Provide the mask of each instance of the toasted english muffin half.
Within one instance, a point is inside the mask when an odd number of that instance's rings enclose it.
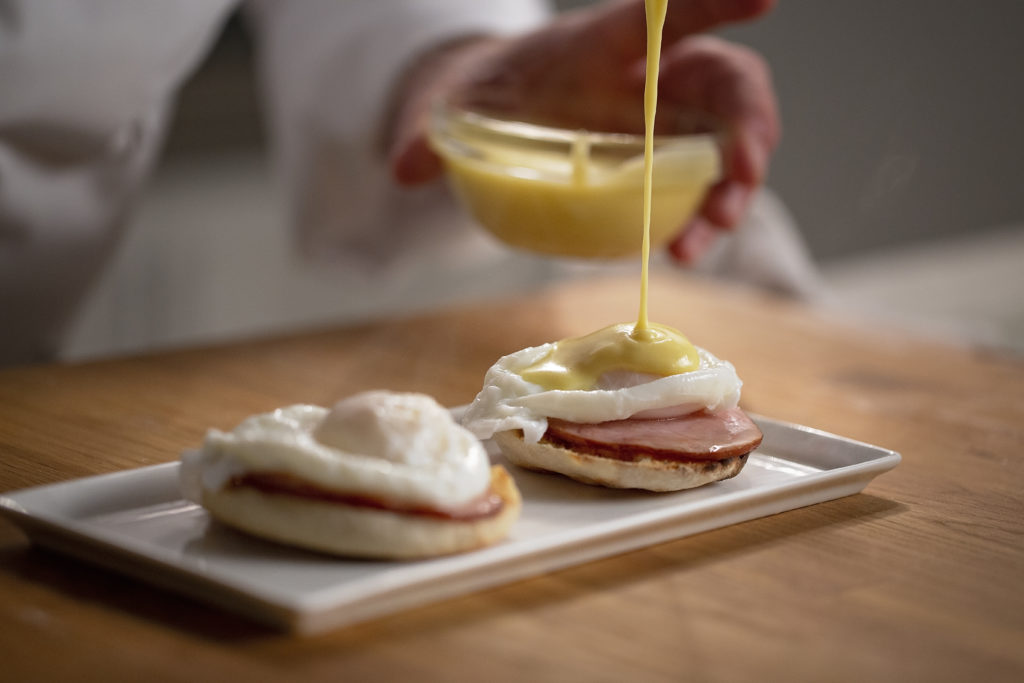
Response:
[[[497,432],[492,438],[508,461],[518,466],[533,470],[555,472],[585,483],[614,488],[640,489],[658,492],[674,491],[697,487],[736,476],[747,462],[749,452],[719,460],[700,459],[694,460],[666,459],[648,455],[641,455],[631,460],[612,458],[548,442],[526,443],[520,430]]]
[[[425,514],[331,501],[289,493],[269,492],[250,486],[228,486],[216,491],[202,490],[201,503],[217,521],[255,536],[292,546],[337,555],[360,558],[408,560],[459,553],[491,545],[505,537],[521,512],[521,496],[511,476],[502,466],[491,466],[490,490],[501,498],[501,507],[493,514],[477,519],[446,519]]]

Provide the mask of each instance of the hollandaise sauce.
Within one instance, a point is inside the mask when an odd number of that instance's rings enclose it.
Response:
[[[661,45],[668,0],[645,0],[647,31],[647,46],[644,100],[645,132],[644,153],[643,202],[643,233],[641,253],[641,284],[639,312],[634,334],[642,340],[649,330],[648,313],[648,278],[650,247],[651,204],[653,177],[653,141],[658,92],[658,79],[660,68]]]
[[[541,254],[584,259],[635,258],[643,243],[648,251],[667,244],[678,231],[679,226],[698,207],[707,187],[719,177],[721,162],[713,135],[686,135],[656,140],[649,135],[636,141],[630,136],[582,130],[574,131],[491,117],[487,112],[440,104],[435,110],[431,131],[431,145],[445,161],[449,181],[456,194],[481,226],[508,245]],[[653,121],[662,25],[666,12],[666,0],[648,3],[648,55],[647,118]],[[642,223],[639,188],[645,181],[646,216]]]
[[[602,375],[611,371],[623,371],[663,376],[678,374],[698,369],[700,365],[697,349],[679,332],[669,327],[648,322],[648,276],[650,249],[651,203],[653,180],[653,133],[657,102],[657,86],[663,28],[667,9],[667,0],[645,0],[647,23],[647,52],[644,102],[645,136],[643,192],[643,238],[641,254],[641,280],[639,313],[636,323],[612,325],[585,336],[556,342],[550,353],[520,374],[523,378],[550,390],[586,390],[594,387]]]
[[[678,374],[697,369],[700,362],[696,349],[683,335],[669,327],[655,324],[649,326],[641,337],[636,334],[635,325],[631,323],[622,323],[603,328],[583,337],[562,340],[553,345],[552,351],[539,361],[520,373],[524,379],[550,390],[588,390],[594,388],[601,376],[610,371],[620,371],[663,376]]]

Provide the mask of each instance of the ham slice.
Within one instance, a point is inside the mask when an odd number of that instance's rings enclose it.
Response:
[[[435,508],[419,505],[410,505],[366,495],[342,493],[325,489],[284,472],[253,472],[233,477],[228,483],[228,487],[249,487],[267,494],[283,494],[327,502],[455,521],[474,521],[495,516],[503,509],[503,499],[491,489],[472,500],[460,505],[446,508]]]
[[[761,444],[762,432],[739,407],[711,412],[701,411],[682,416],[660,419],[646,419],[634,418],[591,424],[577,423],[551,418],[543,441],[575,450],[611,458],[630,461],[646,457],[676,461],[717,461],[747,454]]]

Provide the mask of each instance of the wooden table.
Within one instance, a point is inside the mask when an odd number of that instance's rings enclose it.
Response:
[[[1024,680],[1024,362],[909,338],[870,326],[840,321],[767,296],[672,275],[652,282],[652,318],[684,329],[695,342],[734,362],[745,382],[744,404],[750,410],[902,451],[904,463],[871,484],[865,493],[645,549],[311,638],[282,635],[218,610],[29,546],[16,528],[0,521],[0,679],[9,680],[564,680],[928,680]],[[227,429],[249,414],[300,401],[326,404],[367,387],[425,391],[452,406],[472,399],[487,367],[503,353],[635,317],[636,287],[633,278],[567,283],[533,296],[393,322],[213,348],[73,366],[31,367],[0,372],[0,491],[174,460],[212,425]]]

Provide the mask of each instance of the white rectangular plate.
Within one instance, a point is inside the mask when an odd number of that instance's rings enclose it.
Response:
[[[303,633],[314,633],[661,542],[857,493],[873,478],[899,464],[899,453],[807,428],[755,416],[766,438],[737,477],[693,490],[664,494],[612,490],[580,484],[559,476],[533,473],[509,466],[523,495],[523,514],[507,539],[494,546],[462,555],[415,562],[352,561],[292,549],[242,535],[210,521],[203,509],[180,498],[176,462],[22,490],[0,497],[0,510],[36,543],[208,601],[272,625]]]

